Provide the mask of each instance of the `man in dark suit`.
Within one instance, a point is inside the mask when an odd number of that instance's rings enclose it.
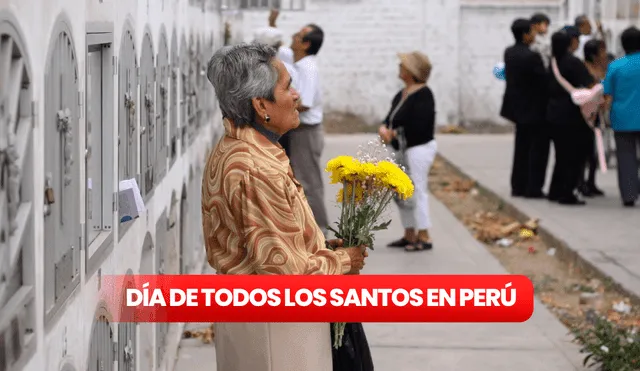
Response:
[[[546,113],[547,98],[548,74],[540,54],[531,50],[530,46],[534,42],[536,34],[529,19],[518,19],[513,22],[511,29],[516,42],[505,50],[504,57],[506,80],[506,90],[504,95],[501,116],[515,123],[515,143],[511,181],[512,196],[518,197],[539,198],[545,197],[542,189],[544,185],[550,144],[547,124],[545,119]]]

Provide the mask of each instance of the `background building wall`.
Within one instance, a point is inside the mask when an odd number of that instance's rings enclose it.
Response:
[[[437,121],[439,125],[449,124],[504,123],[498,115],[503,87],[492,75],[492,67],[501,59],[505,47],[513,41],[508,27],[515,16],[528,17],[538,11],[545,11],[555,22],[559,16],[561,5],[555,0],[518,1],[442,0],[353,0],[346,3],[326,0],[307,0],[303,11],[281,11],[278,25],[286,34],[285,44],[289,44],[291,35],[307,23],[315,22],[325,30],[325,43],[319,55],[326,111],[353,114],[370,124],[379,123],[389,111],[391,97],[403,86],[397,76],[398,62],[396,53],[417,49],[427,54],[432,60],[434,67],[429,83],[435,94],[437,106]],[[245,41],[250,41],[256,28],[267,26],[268,10],[247,10],[244,15]]]
[[[431,57],[434,67],[430,83],[437,99],[437,124],[461,124],[469,126],[483,124],[508,124],[499,114],[505,84],[495,79],[492,73],[493,66],[502,59],[504,49],[514,43],[509,24],[517,17],[527,18],[537,12],[546,13],[552,20],[550,33],[567,24],[573,24],[574,17],[585,12],[593,20],[602,19],[609,36],[611,50],[619,56],[621,52],[618,40],[620,32],[630,24],[638,22],[634,5],[638,0],[354,0],[344,1],[326,0],[306,0],[303,10],[292,11],[282,10],[277,25],[285,32],[285,44],[291,43],[291,36],[307,23],[315,22],[325,30],[325,42],[319,56],[326,112],[354,115],[370,124],[379,123],[387,114],[392,96],[403,86],[397,76],[398,61],[395,53],[416,49],[421,50]],[[251,41],[254,29],[267,26],[268,10],[245,9],[243,14],[244,40]]]
[[[397,53],[417,49],[426,53],[432,60],[434,67],[430,83],[436,97],[439,123],[455,121],[458,115],[457,69],[458,19],[458,0],[354,0],[346,2],[322,0],[306,0],[304,11],[281,11],[277,24],[285,33],[285,44],[290,44],[292,35],[305,25],[312,22],[321,26],[325,33],[325,42],[319,54],[319,66],[322,79],[325,111],[355,114],[370,123],[380,122],[387,114],[392,98],[402,86],[398,76],[398,63]],[[245,41],[251,41],[254,29],[267,26],[268,10],[251,10],[244,13],[244,29]]]
[[[504,81],[497,80],[493,75],[492,70],[496,63],[502,61],[504,49],[515,42],[510,27],[514,19],[522,17],[527,18],[537,12],[543,12],[550,17],[552,24],[549,32],[560,26],[561,12],[559,6],[516,4],[507,5],[499,4],[488,4],[478,1],[464,3],[460,9],[461,15],[460,19],[459,64],[458,73],[461,77],[459,86],[460,92],[460,102],[461,122],[466,126],[478,125],[487,123],[509,124],[499,116],[505,85]]]

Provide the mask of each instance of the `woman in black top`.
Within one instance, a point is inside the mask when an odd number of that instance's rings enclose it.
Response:
[[[435,103],[432,91],[426,86],[431,70],[431,65],[428,57],[418,51],[408,54],[399,54],[401,60],[399,76],[405,84],[405,88],[396,94],[392,101],[391,109],[379,131],[380,136],[385,143],[390,143],[396,151],[397,159],[406,169],[414,184],[415,191],[413,197],[408,200],[396,200],[405,232],[404,237],[390,244],[391,247],[404,247],[406,251],[420,251],[432,248],[432,242],[428,230],[431,226],[428,201],[428,174],[436,155],[437,147],[434,137],[435,117]]]
[[[582,177],[590,143],[591,130],[585,121],[578,106],[574,104],[569,93],[561,86],[551,72],[547,118],[551,125],[556,159],[551,183],[548,196],[549,200],[568,205],[585,205],[584,201],[578,198],[575,191]],[[555,33],[552,37],[552,49],[553,57],[557,62],[559,72],[574,88],[590,88],[596,83],[582,61],[573,55],[578,45],[577,35],[573,35],[568,31],[563,30]]]

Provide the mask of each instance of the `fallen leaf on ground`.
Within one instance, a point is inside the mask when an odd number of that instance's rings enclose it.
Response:
[[[528,221],[523,225],[523,226],[528,229],[534,231],[535,231],[538,229],[539,223],[539,219],[532,219]]]
[[[215,335],[213,330],[214,326],[212,323],[209,327],[203,329],[195,330],[185,330],[183,333],[183,338],[200,338],[204,344],[210,344],[213,340]]]
[[[503,236],[507,236],[513,233],[519,229],[521,225],[519,222],[514,222],[506,226],[504,226],[501,230],[501,232],[505,235]]]
[[[447,134],[461,134],[466,133],[465,129],[459,126],[453,125],[448,125],[439,130],[440,133]]]

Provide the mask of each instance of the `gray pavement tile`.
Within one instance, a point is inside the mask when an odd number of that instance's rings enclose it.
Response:
[[[508,324],[499,323],[491,324],[403,324],[387,323],[383,324],[367,323],[365,327],[377,370],[420,371],[499,371],[503,370],[534,371],[558,371],[581,370],[581,356],[576,345],[571,344],[565,327],[537,300],[532,319],[524,323]],[[377,233],[377,247],[370,254],[363,274],[505,274],[505,270],[499,263],[440,202],[431,196],[431,210],[434,226],[431,232],[434,240],[434,250],[409,254],[400,249],[385,248],[387,243],[401,236],[402,232],[395,205],[390,206],[390,215],[393,220],[388,230]],[[358,145],[372,139],[373,135],[352,135],[348,136],[327,136],[323,162],[338,154],[355,154]],[[209,347],[192,347],[182,347],[175,371],[190,371],[196,365],[207,364],[210,370],[214,364]],[[329,218],[337,220],[339,210],[332,205],[338,186],[328,184],[325,189]]]

